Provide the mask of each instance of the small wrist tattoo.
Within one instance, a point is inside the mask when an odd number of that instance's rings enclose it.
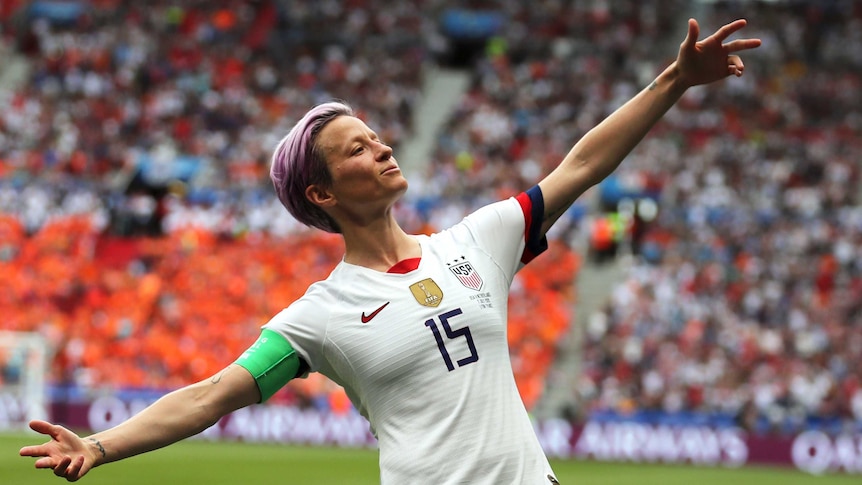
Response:
[[[106,451],[104,447],[102,445],[99,440],[92,438],[88,438],[89,440],[93,442],[98,449],[104,459],[106,456]]]
[[[649,90],[651,91],[656,89],[657,87],[657,81],[654,80],[648,87]]]

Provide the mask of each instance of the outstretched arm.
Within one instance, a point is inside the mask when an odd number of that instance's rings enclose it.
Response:
[[[21,456],[37,457],[36,468],[52,468],[55,475],[74,481],[80,479],[93,467],[163,447],[198,433],[213,425],[223,416],[237,409],[260,401],[260,392],[255,380],[247,370],[233,363],[219,373],[211,378],[169,393],[138,414],[114,428],[83,438],[61,426],[42,421],[31,421],[30,426],[33,430],[51,437],[50,441],[41,445],[24,447],[20,451]]]
[[[732,75],[738,77],[743,74],[744,65],[735,52],[758,47],[762,42],[758,39],[739,39],[724,43],[728,37],[745,26],[747,21],[741,19],[723,26],[710,36],[698,42],[699,30],[697,20],[689,19],[687,38],[681,43],[677,59],[669,66],[647,87],[613,113],[579,140],[556,169],[539,183],[545,202],[545,211],[542,229],[544,234],[582,193],[608,176],[658,121],[680,98],[689,87],[713,82]]]

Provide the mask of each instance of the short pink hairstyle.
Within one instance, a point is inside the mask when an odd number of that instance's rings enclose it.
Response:
[[[341,229],[333,218],[328,215],[319,207],[307,199],[305,192],[310,185],[330,186],[332,180],[323,154],[316,144],[317,137],[323,128],[331,121],[340,116],[356,116],[351,107],[341,102],[329,102],[315,106],[306,113],[280,142],[273,152],[270,176],[279,199],[286,209],[300,222],[308,226],[315,227],[331,233],[340,233]]]

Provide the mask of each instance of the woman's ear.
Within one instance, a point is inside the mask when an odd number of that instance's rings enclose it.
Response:
[[[334,205],[336,200],[334,195],[328,190],[323,188],[320,185],[315,184],[307,186],[305,193],[307,199],[314,204],[323,207],[328,207]]]

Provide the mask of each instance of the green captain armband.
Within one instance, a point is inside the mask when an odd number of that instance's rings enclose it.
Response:
[[[256,342],[237,359],[234,363],[248,370],[255,379],[261,394],[261,402],[265,401],[292,379],[297,376],[302,365],[302,361],[290,343],[281,335],[271,330],[263,329],[260,336]]]

